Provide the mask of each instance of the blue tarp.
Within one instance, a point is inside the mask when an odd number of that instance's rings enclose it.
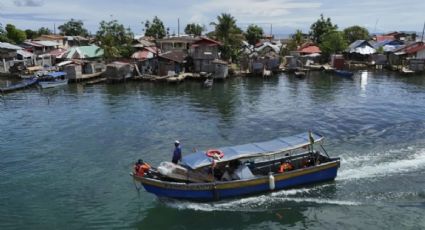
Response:
[[[50,72],[46,75],[54,78],[58,77],[61,77],[66,75],[66,72]]]
[[[304,133],[288,137],[280,138],[264,142],[253,143],[234,146],[217,148],[224,153],[224,157],[219,161],[229,161],[242,158],[259,157],[268,155],[287,151],[300,148],[310,144],[309,134],[310,133],[306,132]],[[206,156],[206,151],[200,151],[183,157],[182,164],[194,169],[200,168],[211,164],[211,158]],[[320,141],[324,138],[322,136],[314,133],[311,133],[315,143]]]

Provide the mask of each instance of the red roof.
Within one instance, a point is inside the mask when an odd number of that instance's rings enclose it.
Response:
[[[394,35],[376,35],[376,41],[379,42],[386,41],[386,40],[390,41],[395,40],[395,39]]]
[[[425,44],[421,43],[418,43],[418,45],[409,47],[405,49],[405,52],[408,54],[413,54],[425,49]]]
[[[206,44],[209,46],[219,46],[222,44],[219,42],[206,37],[200,37],[199,40],[195,41],[192,45],[195,47],[197,46],[195,45]]]
[[[155,54],[160,53],[160,50],[156,47],[144,47],[143,49],[134,53],[133,53],[131,57],[135,59],[145,60],[146,59],[153,58]]]
[[[66,49],[58,48],[60,49],[55,49],[49,52],[48,54],[53,55],[51,56],[59,57],[60,59],[61,55],[62,55],[66,52],[68,51]]]
[[[321,53],[321,51],[319,47],[315,45],[307,45],[309,46],[302,47],[297,50],[301,53],[307,54],[320,53]]]

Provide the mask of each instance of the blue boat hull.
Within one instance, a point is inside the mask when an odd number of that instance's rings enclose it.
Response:
[[[239,181],[208,183],[194,183],[190,184],[171,182],[165,182],[147,178],[135,177],[135,179],[139,180],[147,191],[154,194],[159,197],[164,197],[177,199],[198,200],[203,200],[210,201],[229,198],[240,197],[258,193],[262,193],[276,190],[280,190],[298,186],[316,183],[325,181],[334,180],[337,175],[337,171],[339,166],[339,160],[327,164],[304,169],[301,169],[290,172],[274,174],[275,184],[274,190],[271,190],[269,186],[269,177],[265,176],[251,180]]]
[[[353,72],[340,70],[335,70],[335,72],[338,76],[345,77],[351,77],[355,74]]]

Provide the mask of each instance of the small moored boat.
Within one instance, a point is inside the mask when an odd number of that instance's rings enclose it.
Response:
[[[183,157],[181,164],[174,164],[170,162],[163,162],[156,168],[150,168],[149,172],[140,174],[136,172],[131,173],[134,180],[140,182],[147,191],[157,196],[177,199],[198,200],[210,201],[244,196],[278,190],[320,182],[334,180],[337,175],[337,171],[340,165],[340,159],[329,157],[321,144],[323,137],[318,134],[308,132],[284,138],[279,138],[269,141],[221,148],[205,151],[200,151]],[[313,149],[315,145],[320,145],[323,152]]]
[[[337,74],[336,75],[343,77],[351,77],[355,74],[353,72],[342,70],[335,70],[333,71]]]
[[[49,72],[44,75],[40,77],[38,82],[42,89],[43,88],[49,88],[61,86],[68,84],[68,80],[65,72]]]
[[[0,93],[7,93],[15,91],[22,89],[23,89],[32,85],[36,83],[37,82],[37,78],[33,77],[34,78],[28,78],[21,81],[17,83],[9,85],[9,86],[4,87],[0,88]]]

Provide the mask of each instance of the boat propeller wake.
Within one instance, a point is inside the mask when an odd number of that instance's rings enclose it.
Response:
[[[385,177],[400,173],[406,173],[419,170],[425,168],[425,149],[416,149],[413,147],[407,147],[407,148],[396,150],[392,150],[379,154],[373,154],[355,157],[349,157],[341,156],[341,168],[336,179],[337,181],[352,180],[367,178]]]

